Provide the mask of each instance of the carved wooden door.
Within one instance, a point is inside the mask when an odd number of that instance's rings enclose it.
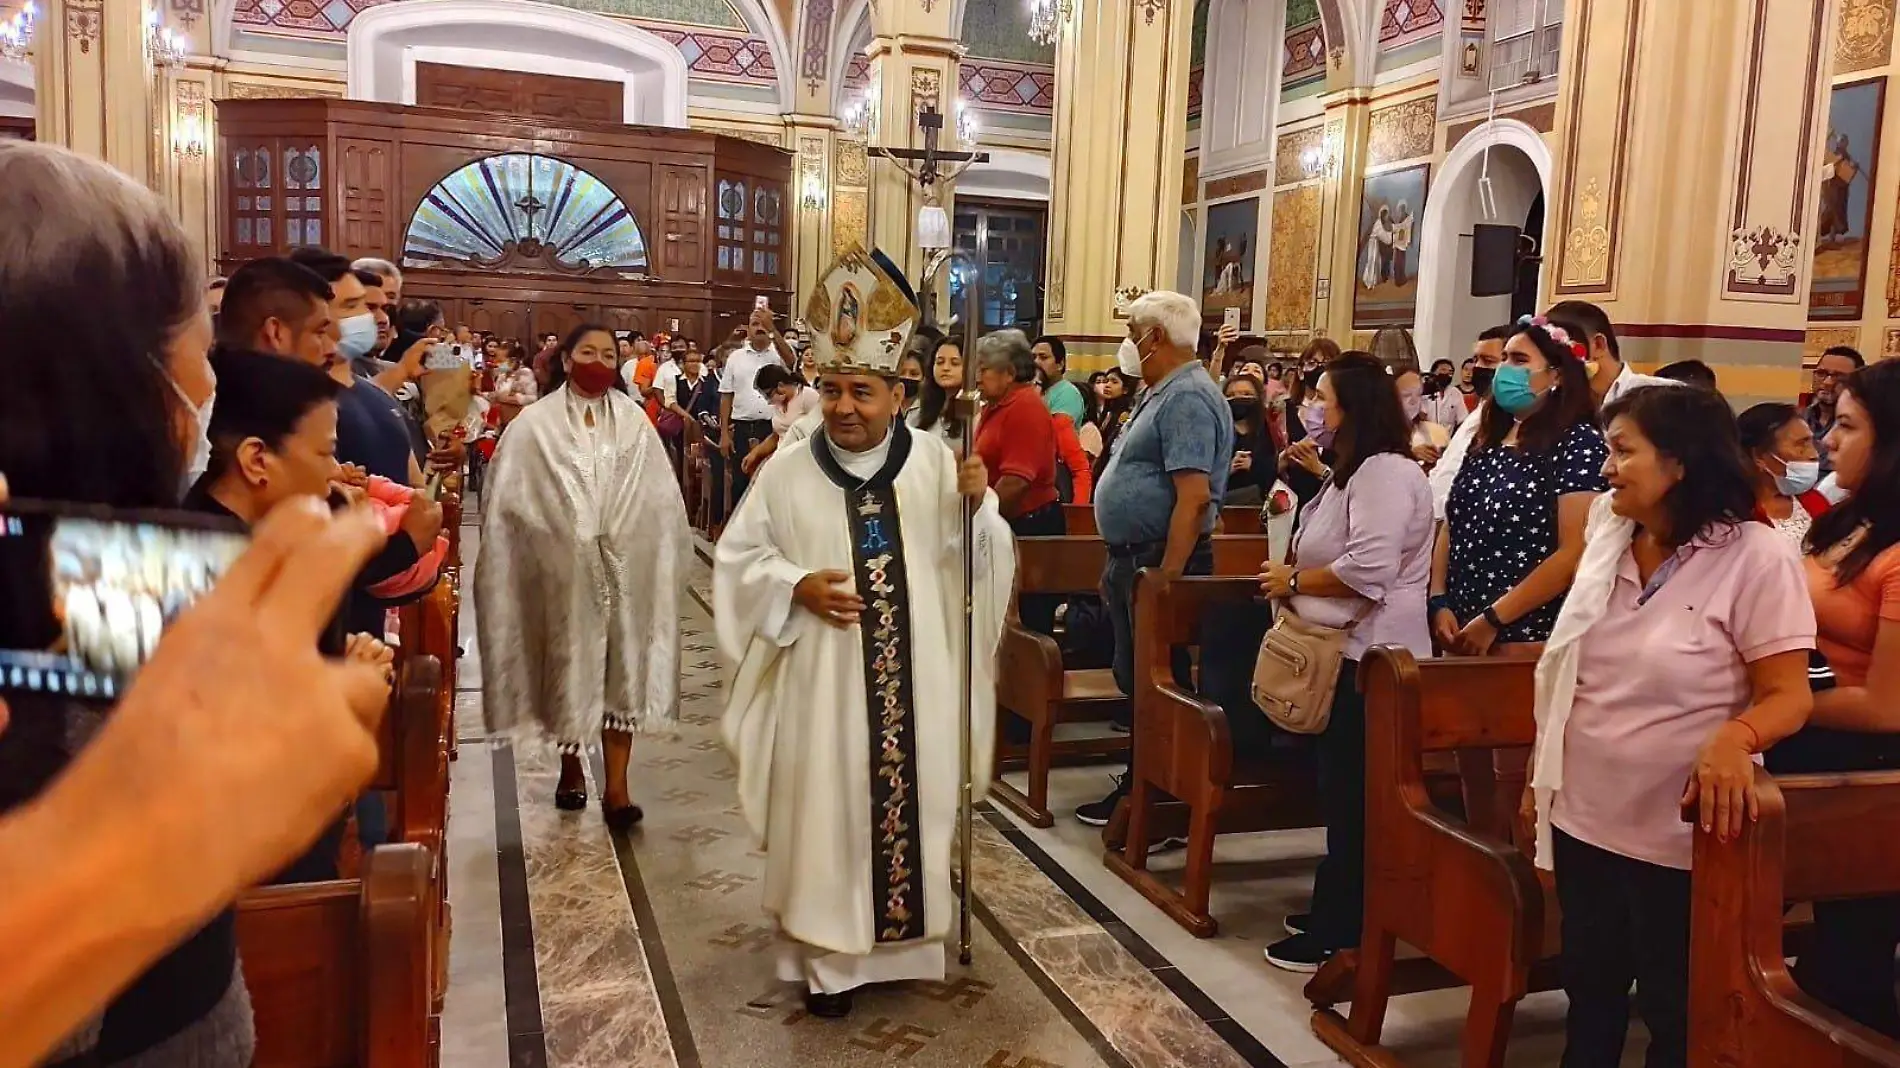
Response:
[[[705,274],[702,247],[705,224],[706,176],[703,167],[661,166],[659,170],[659,231],[656,251],[649,251],[658,276],[679,281],[703,281]]]

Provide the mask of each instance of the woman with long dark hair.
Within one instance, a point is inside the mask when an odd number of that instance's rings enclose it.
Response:
[[[964,384],[964,358],[960,342],[956,336],[947,336],[939,340],[932,350],[927,371],[922,384],[921,402],[912,415],[915,428],[940,436],[954,447],[963,440],[967,428],[955,412],[952,402]]]
[[[1812,523],[1804,565],[1817,625],[1817,647],[1833,671],[1834,685],[1815,693],[1811,727],[1767,755],[1768,767],[1778,773],[1900,769],[1900,361],[1886,360],[1848,374],[1837,390],[1835,421],[1823,440],[1846,498]],[[1814,902],[1815,934],[1793,975],[1807,993],[1865,1025],[1900,1039],[1900,1008],[1896,1008],[1892,961],[1900,941],[1900,896]]]
[[[72,501],[129,509],[173,509],[209,464],[215,381],[207,356],[213,340],[198,254],[157,196],[104,164],[52,146],[0,141],[0,215],[25,229],[0,244],[0,334],[17,353],[56,354],[56,358],[10,358],[8,388],[0,393],[0,464],[14,497]],[[152,1068],[242,1068],[252,1061],[255,1042],[250,1003],[238,962],[233,914],[227,909],[181,943],[116,997],[102,1015],[65,1041],[52,1060]],[[0,734],[0,813],[32,803],[90,741],[107,716],[98,705],[36,695],[12,695],[9,720]],[[0,598],[0,648],[49,649],[61,634],[49,590],[33,588],[43,570],[16,572],[17,557],[0,556],[7,595]]]
[[[1115,368],[1101,372],[1094,391],[1098,404],[1092,419],[1100,435],[1101,447],[1093,467],[1094,476],[1099,479],[1113,451],[1116,439],[1130,420],[1137,395],[1141,387],[1140,379]]]
[[[1312,913],[1287,918],[1292,936],[1266,948],[1268,962],[1291,971],[1314,971],[1337,950],[1358,946],[1364,897],[1365,777],[1364,705],[1354,681],[1360,657],[1374,644],[1401,644],[1422,658],[1431,652],[1424,614],[1431,562],[1432,508],[1428,482],[1411,456],[1410,431],[1394,384],[1383,363],[1366,353],[1353,352],[1328,363],[1313,393],[1322,413],[1314,434],[1334,457],[1317,496],[1303,507],[1289,564],[1264,564],[1260,577],[1263,593],[1281,602],[1281,609],[1311,622],[1350,629],[1328,723],[1319,740],[1321,807],[1327,830],[1326,855],[1315,878]]]
[[[1755,806],[1755,756],[1802,727],[1813,701],[1806,672],[1816,629],[1796,556],[1774,530],[1754,521],[1755,481],[1726,402],[1706,390],[1641,385],[1606,407],[1608,493],[1592,501],[1572,585],[1537,666],[1537,736],[1528,804],[1538,823],[1536,862],[1553,872],[1562,915],[1562,982],[1569,1001],[1564,1065],[1580,1068],[1621,1063],[1633,999],[1650,1032],[1647,1065],[1684,1065],[1687,1051],[1692,829],[1682,818],[1685,806],[1718,840],[1732,839]],[[1893,997],[1891,946],[1885,984]]]
[[[1487,655],[1497,644],[1534,643],[1549,637],[1582,549],[1584,523],[1593,499],[1608,488],[1602,470],[1608,451],[1598,427],[1582,343],[1546,319],[1525,317],[1510,338],[1469,453],[1452,485],[1435,556],[1431,613],[1433,633],[1441,648],[1469,655]]]
[[[1257,509],[1263,504],[1277,477],[1277,455],[1268,429],[1260,382],[1248,375],[1238,375],[1229,379],[1223,389],[1235,425],[1234,448],[1224,505],[1248,506]]]

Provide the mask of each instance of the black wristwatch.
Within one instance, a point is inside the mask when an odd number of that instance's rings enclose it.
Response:
[[[1291,574],[1289,578],[1289,592],[1294,595],[1300,595],[1299,582],[1300,572],[1296,569]]]
[[[1484,609],[1482,613],[1483,618],[1498,631],[1505,629],[1506,625],[1501,619],[1496,610],[1494,605],[1487,605]]]

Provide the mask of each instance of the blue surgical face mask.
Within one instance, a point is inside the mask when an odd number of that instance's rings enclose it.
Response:
[[[1783,461],[1784,473],[1775,477],[1777,488],[1783,494],[1789,496],[1797,496],[1812,490],[1819,482],[1821,477],[1820,462],[1816,461]]]
[[[339,324],[338,351],[346,361],[354,361],[371,351],[376,342],[377,328],[373,314],[365,312],[359,315],[344,319]]]
[[[1531,372],[1527,366],[1506,363],[1496,369],[1491,386],[1491,397],[1494,402],[1514,416],[1523,414],[1535,406],[1542,396],[1531,388]]]

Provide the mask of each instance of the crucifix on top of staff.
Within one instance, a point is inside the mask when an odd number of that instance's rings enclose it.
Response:
[[[935,275],[945,263],[960,256],[972,272],[978,267],[970,253],[954,248],[949,220],[936,195],[939,184],[953,181],[973,165],[990,161],[989,153],[980,151],[945,151],[938,148],[945,118],[933,103],[925,103],[918,111],[917,124],[922,133],[923,149],[868,146],[868,151],[895,164],[919,187],[922,199],[916,222],[917,240],[926,257],[919,292],[925,325],[936,325]],[[968,658],[974,643],[973,563],[974,507],[967,499],[963,506],[963,593],[965,662],[959,675],[961,689],[959,827],[959,962],[966,966],[971,963],[971,861],[973,845],[973,780],[971,665]],[[964,385],[955,402],[956,415],[966,429],[961,439],[959,460],[967,460],[971,454],[977,405],[976,362],[967,351],[964,362]],[[978,287],[966,284],[962,319],[971,344],[981,321]]]

